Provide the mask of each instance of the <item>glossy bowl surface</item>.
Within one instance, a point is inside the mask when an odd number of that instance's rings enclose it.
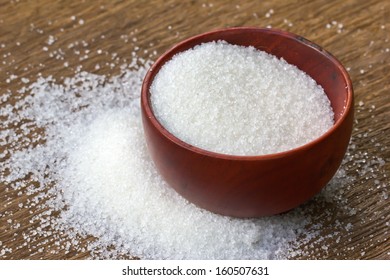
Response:
[[[353,88],[348,73],[337,59],[317,45],[300,36],[279,30],[244,27],[236,27],[205,33],[180,42],[165,53],[154,63],[144,79],[141,96],[142,119],[146,141],[151,156],[157,168],[168,184],[189,201],[201,207],[216,213],[238,217],[257,217],[271,215],[287,211],[310,199],[326,185],[338,169],[344,156],[351,136],[353,120]],[[217,40],[223,40],[235,45],[251,46],[279,57],[294,65],[312,77],[324,90],[330,100],[335,117],[333,126],[325,134],[311,142],[289,151],[267,155],[251,156],[239,156],[220,154],[204,150],[190,145],[180,140],[165,129],[154,116],[150,100],[150,87],[155,76],[164,64],[176,54],[202,43]]]

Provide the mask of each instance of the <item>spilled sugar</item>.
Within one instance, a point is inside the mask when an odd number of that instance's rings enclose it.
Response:
[[[77,134],[87,131],[77,142],[77,148],[71,154],[61,183],[69,187],[63,196],[70,206],[63,219],[78,217],[77,223],[73,225],[80,231],[94,235],[108,243],[113,234],[117,242],[134,254],[146,258],[192,259],[249,258],[274,258],[287,249],[288,243],[294,240],[299,229],[306,225],[307,220],[293,215],[257,220],[246,220],[232,219],[215,215],[199,209],[188,203],[167,187],[155,170],[149,158],[144,143],[139,115],[125,108],[102,113],[88,127],[80,127]]]
[[[39,223],[31,232],[23,232],[24,244],[14,250],[29,248],[29,243],[39,237],[44,238],[34,250],[40,254],[48,241],[53,242],[51,254],[57,250],[82,252],[89,251],[92,258],[118,258],[122,256],[136,256],[149,259],[274,259],[304,256],[312,249],[304,244],[316,242],[320,244],[327,238],[340,238],[342,232],[351,230],[351,224],[337,222],[331,234],[325,237],[319,235],[322,225],[311,215],[313,206],[307,205],[285,214],[267,218],[242,220],[219,216],[197,208],[183,199],[168,187],[156,172],[145,148],[139,112],[139,95],[142,79],[149,65],[134,68],[135,62],[130,69],[124,68],[121,75],[110,78],[83,72],[58,84],[51,78],[41,78],[30,86],[19,90],[19,94],[30,93],[13,105],[6,103],[12,92],[2,98],[1,116],[7,129],[1,131],[1,144],[9,148],[0,154],[2,160],[0,178],[10,190],[16,190],[19,195],[28,194],[29,198],[21,207],[32,209],[33,216],[29,223]],[[315,199],[318,203],[329,201],[346,201],[339,187],[347,188],[353,178],[345,176],[345,170],[341,169],[323,193]],[[357,211],[341,205],[341,211],[353,216]],[[95,240],[86,242],[86,246],[80,243],[80,237],[94,236]],[[10,217],[8,222],[13,228],[21,226],[12,219],[11,213],[2,213]],[[12,249],[3,245],[0,256],[12,253]],[[331,218],[334,213],[324,206],[326,217]],[[20,130],[12,128],[15,123],[20,123]],[[321,246],[324,252],[328,251],[328,246]],[[360,169],[366,165],[356,162]],[[378,159],[378,165],[384,160]]]
[[[322,88],[308,75],[294,66],[281,59],[252,47],[245,47],[229,44],[222,41],[201,44],[189,50],[177,54],[160,69],[151,86],[151,100],[154,113],[165,128],[183,141],[206,150],[227,154],[242,155],[260,155],[286,151],[303,145],[321,136],[333,125],[333,113],[328,99]]]

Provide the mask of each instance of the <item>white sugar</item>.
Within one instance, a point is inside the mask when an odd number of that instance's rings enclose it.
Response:
[[[369,153],[364,149],[359,148],[361,137],[355,137],[348,151],[345,163],[324,191],[310,202],[295,210],[273,217],[246,220],[222,217],[197,208],[183,199],[168,187],[156,171],[145,147],[139,111],[139,96],[142,80],[150,64],[138,67],[142,63],[135,59],[118,75],[111,78],[84,72],[78,67],[77,74],[60,83],[50,77],[40,78],[31,85],[23,83],[19,90],[3,92],[0,104],[0,145],[6,149],[0,156],[0,180],[4,185],[3,192],[7,201],[4,206],[8,208],[8,199],[18,195],[14,206],[0,212],[5,233],[15,230],[15,237],[5,238],[0,241],[0,258],[14,258],[13,252],[25,252],[29,258],[122,258],[137,257],[151,259],[233,259],[323,258],[333,250],[329,239],[341,244],[348,238],[355,235],[356,225],[356,213],[366,213],[348,202],[354,186],[364,177],[372,180],[372,184],[381,188],[377,191],[378,203],[386,203],[388,187],[384,181],[379,183],[374,179],[385,176],[385,160],[376,155],[374,151],[386,151],[386,146],[381,145]],[[22,210],[31,215],[21,222],[19,214]],[[13,96],[21,96],[12,105],[8,101]],[[337,253],[348,257],[344,246]],[[364,214],[359,222],[371,223]],[[373,137],[362,132],[363,139]],[[13,240],[18,234],[22,242]],[[370,110],[364,106],[360,106],[360,110]],[[388,220],[383,220],[383,224],[389,225]],[[326,232],[333,234],[326,238]]]
[[[151,99],[154,112],[159,121],[173,134],[189,144],[211,151],[228,154],[243,155],[257,155],[274,153],[289,150],[307,143],[319,137],[333,125],[333,113],[328,99],[322,88],[311,78],[296,67],[285,62],[284,60],[250,47],[241,47],[221,41],[202,44],[176,55],[164,65],[156,76],[151,87]]]

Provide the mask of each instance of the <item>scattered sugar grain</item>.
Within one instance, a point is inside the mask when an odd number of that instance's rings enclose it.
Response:
[[[54,36],[50,35],[46,41],[47,45],[51,45],[55,43],[56,39],[57,40]]]
[[[23,77],[22,76],[21,81],[26,84],[29,83],[30,80],[27,78]]]
[[[164,65],[156,76],[151,87],[151,99],[154,112],[158,120],[173,134],[189,144],[214,152],[238,155],[257,155],[274,153],[293,149],[317,138],[327,131],[333,124],[333,113],[328,99],[322,88],[306,74],[283,60],[254,48],[237,46],[220,41],[202,44],[176,55]]]

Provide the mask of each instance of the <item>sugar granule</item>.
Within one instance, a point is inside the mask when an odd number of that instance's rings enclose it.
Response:
[[[305,144],[319,137],[333,125],[333,114],[329,100],[321,87],[303,71],[281,59],[251,47],[232,45],[222,41],[200,44],[189,50],[177,54],[161,68],[155,77],[150,90],[152,107],[157,118],[166,129],[185,142],[203,149],[224,154],[245,155],[258,155],[276,153],[292,149]]]

